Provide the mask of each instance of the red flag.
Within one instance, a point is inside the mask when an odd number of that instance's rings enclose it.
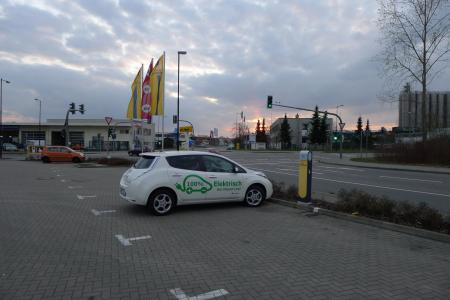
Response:
[[[142,91],[142,108],[141,110],[142,114],[141,119],[151,120],[151,96],[150,79],[150,75],[153,69],[153,59],[152,59],[146,75],[143,82]]]

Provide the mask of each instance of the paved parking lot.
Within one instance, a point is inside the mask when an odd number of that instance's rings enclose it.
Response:
[[[11,161],[0,161],[0,299],[52,299],[71,298],[94,299],[128,298],[149,299],[277,299],[446,299],[450,293],[450,245],[322,216],[310,216],[301,211],[268,203],[255,209],[233,204],[180,208],[167,217],[153,217],[143,208],[124,203],[118,196],[118,181],[125,168],[79,169],[70,164],[43,164],[39,162]]]

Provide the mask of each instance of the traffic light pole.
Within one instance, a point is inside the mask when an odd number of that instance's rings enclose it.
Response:
[[[343,129],[345,125],[345,123],[343,123],[341,117],[337,114],[329,112],[323,111],[318,111],[318,113],[322,113],[323,114],[328,113],[326,114],[331,115],[336,117],[339,119],[340,125],[339,123],[340,129],[341,138],[340,141],[340,159],[342,159],[343,143]],[[272,106],[276,106],[281,107],[293,109],[305,111],[315,112],[315,110],[297,107],[290,106],[278,104],[272,104]]]

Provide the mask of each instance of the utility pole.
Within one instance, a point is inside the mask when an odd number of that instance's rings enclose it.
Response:
[[[3,111],[2,107],[3,103],[2,96],[2,92],[3,82],[10,84],[10,81],[0,78],[0,159],[2,159],[3,151],[3,140],[4,136],[3,135],[3,121],[2,117]]]

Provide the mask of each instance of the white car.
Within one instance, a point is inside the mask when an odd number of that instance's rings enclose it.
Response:
[[[124,173],[120,181],[120,196],[129,202],[140,205],[146,205],[155,215],[164,215],[170,212],[175,206],[180,205],[234,201],[237,202],[242,201],[247,205],[253,207],[259,206],[265,199],[271,197],[273,191],[272,184],[263,173],[250,170],[227,158],[217,154],[204,152],[190,151],[173,151],[167,152],[143,153],[135,164]]]

